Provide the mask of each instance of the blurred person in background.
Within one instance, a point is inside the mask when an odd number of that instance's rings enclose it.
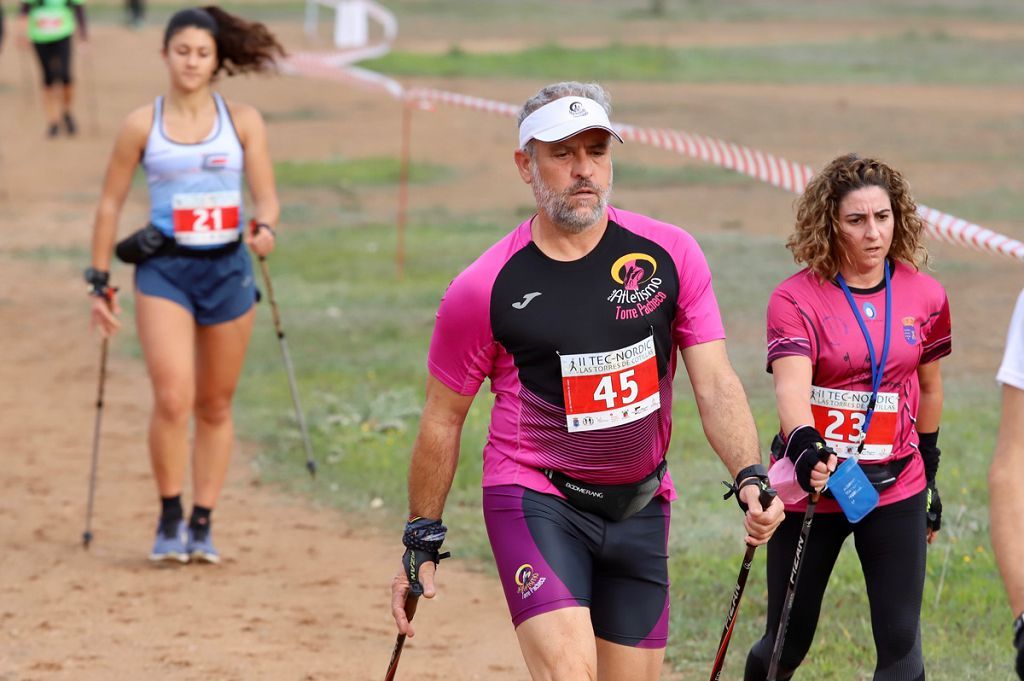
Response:
[[[22,48],[27,49],[29,42],[33,45],[41,66],[44,87],[43,96],[45,114],[47,123],[46,134],[49,138],[58,137],[62,125],[68,136],[77,133],[77,124],[72,112],[74,93],[72,69],[72,37],[77,26],[79,37],[84,46],[87,40],[85,0],[28,0],[21,3],[19,33],[19,42]]]
[[[211,515],[225,479],[235,439],[231,406],[253,324],[256,292],[250,258],[242,240],[260,257],[274,250],[279,207],[263,118],[253,106],[227,101],[211,88],[217,74],[266,71],[284,50],[263,24],[247,22],[216,7],[183,10],[172,16],[165,30],[162,51],[169,78],[167,94],[130,113],[120,128],[109,163],[94,224],[91,267],[85,272],[92,296],[91,320],[105,338],[119,329],[118,306],[110,291],[109,266],[120,214],[136,168],[141,163],[147,178],[151,203],[150,224],[118,245],[119,258],[136,264],[134,281],[137,330],[153,389],[154,405],[149,428],[149,450],[161,506],[151,561],[218,563],[220,557],[212,541]],[[189,454],[189,420],[194,416],[192,515],[186,527],[181,497]],[[243,179],[255,203],[250,210],[256,229],[244,230]]]
[[[991,533],[993,546],[1015,618],[1013,625],[1013,642],[1017,650],[1016,671],[1020,679],[1024,680],[1024,489],[1020,483],[1024,478],[1024,291],[1021,291],[1009,327],[1003,361],[997,374],[997,381],[1002,384],[1002,413],[995,451],[989,473]]]
[[[936,482],[940,451],[937,444],[943,397],[940,360],[951,352],[951,323],[947,295],[938,281],[918,269],[928,258],[922,242],[924,226],[903,175],[881,161],[852,154],[837,157],[810,181],[797,204],[796,226],[786,245],[805,268],[781,283],[770,297],[767,313],[767,369],[773,376],[781,431],[772,458],[789,457],[805,492],[815,490],[808,477],[812,467],[836,470],[836,456],[823,463],[815,453],[827,446],[842,459],[857,455],[868,481],[879,493],[878,505],[854,525],[827,491],[820,501],[804,551],[800,576],[780,658],[778,680],[790,679],[810,648],[819,617],[823,595],[844,540],[852,534],[865,579],[876,652],[874,681],[916,681],[924,679],[920,619],[927,547],[941,526],[941,507]],[[807,499],[786,505],[786,518],[767,547],[768,610],[765,634],[749,652],[744,681],[765,681],[806,507]]]
[[[144,0],[126,0],[125,10],[128,23],[131,27],[136,28],[141,27],[144,21],[145,11],[145,4]]]

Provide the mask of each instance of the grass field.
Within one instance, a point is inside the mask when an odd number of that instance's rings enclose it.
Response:
[[[275,165],[283,200],[283,239],[270,264],[321,471],[315,483],[309,482],[279,351],[266,304],[262,304],[236,411],[242,434],[256,441],[261,479],[340,508],[351,526],[371,525],[394,533],[396,549],[405,513],[405,475],[422,401],[426,353],[437,303],[449,280],[525,215],[523,207],[501,215],[460,210],[413,212],[407,247],[410,256],[402,278],[395,276],[395,226],[364,206],[361,196],[395,187],[397,159],[378,156],[364,159],[291,159]],[[454,46],[438,55],[400,52],[366,66],[405,76],[460,78],[546,80],[567,77],[649,82],[811,84],[1015,85],[1024,77],[1024,49],[1019,42],[975,40],[930,27],[863,41],[709,48],[612,43],[600,48],[564,48],[551,43],[503,53],[474,54]],[[922,634],[930,679],[1009,679],[1010,618],[989,545],[986,474],[998,411],[991,374],[960,370],[948,375],[939,482],[945,507],[945,528],[929,555]],[[707,445],[682,370],[676,380],[675,429],[669,460],[682,495],[674,510],[670,565],[674,587],[669,661],[691,679],[708,672],[743,549],[740,517],[733,503],[721,501],[723,468]],[[730,339],[729,352],[748,392],[764,446],[777,426],[769,377],[763,372],[763,316],[769,290],[795,268],[777,237],[707,231],[696,235],[710,260]],[[666,25],[766,21],[860,19],[1021,21],[1024,6],[1012,0],[821,2],[679,0],[668,4]],[[651,25],[650,2],[399,0],[387,3],[408,26],[438,25],[446,38],[466,27],[528,21],[531,13],[558,5],[541,32],[620,22],[630,27]],[[868,680],[873,651],[863,582],[852,546],[847,546],[832,577],[814,647],[799,677],[833,681]],[[460,463],[446,512],[450,547],[459,561],[493,572],[480,513],[480,453],[486,434],[491,398],[482,390],[466,422]],[[696,166],[665,167],[633,161],[616,165],[617,187],[747,189],[754,181],[719,170]],[[969,220],[1020,224],[1024,211],[1018,187],[1009,184],[919,197]],[[725,676],[737,679],[746,649],[761,633],[765,602],[763,555],[750,577]],[[918,158],[937,162],[1013,163],[1012,148],[967,158],[962,150],[922,142]],[[226,5],[263,20],[293,19],[301,14],[301,2],[258,1]],[[467,166],[417,163],[412,167],[412,180],[431,188],[463,179]],[[936,274],[946,283],[984,276],[986,265],[947,259]],[[23,252],[22,258],[82,263],[83,250],[49,248]],[[268,117],[269,124],[327,119],[316,106],[298,105],[295,112]],[[89,6],[102,21],[120,18],[121,2],[99,0]],[[179,5],[155,2],[150,18],[159,22]],[[954,345],[958,357],[970,349]]]
[[[402,281],[393,277],[394,230],[384,225],[323,226],[291,236],[273,257],[274,283],[281,301],[321,471],[315,486],[306,480],[286,383],[266,309],[262,310],[238,406],[244,430],[265,443],[258,460],[265,477],[344,509],[354,524],[388,525],[398,532],[405,509],[405,471],[420,408],[427,345],[437,302],[449,278],[510,226],[467,220],[456,225],[421,221],[410,232],[410,252],[414,254]],[[988,544],[985,473],[996,415],[995,393],[987,381],[959,381],[949,386],[942,445],[946,453],[940,478],[948,529],[930,553],[924,613],[925,653],[936,678],[998,678],[1007,641],[1004,617],[992,617],[1002,606],[1003,594]],[[706,444],[683,374],[677,377],[674,442],[669,458],[683,497],[674,507],[671,568],[674,586],[671,662],[688,673],[707,672],[742,549],[739,515],[732,504],[720,501],[723,469]],[[729,331],[745,335],[763,310],[770,284],[793,270],[786,252],[767,239],[708,234],[698,235],[716,274],[716,287]],[[841,558],[826,599],[825,612],[805,675],[813,679],[851,679],[850,669],[863,669],[873,655],[867,607],[855,554],[849,547]],[[459,559],[478,560],[483,570],[491,569],[479,508],[480,453],[486,433],[490,396],[482,390],[467,420],[460,463],[446,513],[451,547]],[[749,391],[764,444],[774,429],[774,413],[760,347],[732,342],[730,353]],[[762,626],[765,599],[762,561],[757,561],[734,641],[733,666]],[[948,550],[949,558],[941,600],[935,605],[937,587]],[[972,650],[966,655],[961,643],[967,631],[975,635]],[[377,497],[384,502],[381,508],[370,507]]]
[[[440,56],[398,52],[365,63],[365,67],[401,76],[532,78],[549,80],[570,77],[575,79],[660,81],[774,83],[856,83],[1005,84],[1019,82],[1024,74],[1024,46],[1018,41],[992,42],[954,38],[942,32],[926,34],[910,32],[895,38],[833,43],[753,47],[675,49],[650,45],[611,44],[597,48],[573,49],[551,44],[511,53],[471,54],[455,47]]]

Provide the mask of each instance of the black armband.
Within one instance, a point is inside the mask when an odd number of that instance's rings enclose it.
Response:
[[[934,482],[936,478],[941,452],[937,445],[939,431],[938,428],[935,432],[929,433],[918,433],[919,439],[919,451],[922,457],[925,471],[925,477],[928,482]]]

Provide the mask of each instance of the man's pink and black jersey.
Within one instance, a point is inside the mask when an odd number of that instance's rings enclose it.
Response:
[[[856,441],[872,379],[869,353],[862,331],[839,284],[823,280],[806,268],[782,282],[771,295],[767,310],[768,372],[777,358],[794,355],[807,356],[812,364],[812,409],[818,429],[841,456],[843,445]],[[867,442],[873,444],[875,453],[862,456],[862,465],[880,464],[915,455],[919,443],[915,423],[921,396],[917,368],[951,353],[951,323],[948,299],[942,286],[933,278],[899,261],[891,274],[892,303],[890,348],[876,410],[869,428]],[[876,358],[881,358],[886,318],[884,283],[870,290],[850,288],[875,346]],[[907,465],[895,484],[881,493],[880,505],[892,503],[917,494],[925,485],[923,463],[917,455]],[[822,498],[819,511],[839,511],[836,501]]]
[[[451,283],[440,304],[427,364],[432,375],[460,395],[474,395],[487,377],[495,397],[488,440],[484,449],[484,487],[514,484],[547,493],[558,493],[541,471],[550,468],[598,485],[636,482],[653,472],[665,456],[671,432],[672,382],[678,349],[725,337],[707,262],[693,237],[675,226],[609,207],[609,226],[595,248],[583,258],[568,263],[547,258],[531,239],[531,220],[527,220],[482,255]],[[668,475],[658,493],[670,498],[676,497]]]

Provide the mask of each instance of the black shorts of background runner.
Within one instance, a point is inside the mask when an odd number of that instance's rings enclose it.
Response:
[[[810,648],[820,614],[823,595],[844,540],[852,533],[863,571],[870,607],[872,627],[877,657],[873,681],[924,681],[925,677],[920,634],[920,618],[926,561],[926,491],[913,497],[875,509],[857,525],[851,525],[842,513],[817,514],[814,518],[781,656],[778,679],[784,681],[790,679]],[[767,557],[768,606],[766,634],[752,647],[747,660],[744,681],[765,681],[804,513],[787,512],[786,517],[768,544]],[[851,678],[863,670],[850,669]]]
[[[49,87],[58,82],[68,85],[72,84],[71,67],[71,37],[47,43],[33,43],[42,67],[44,84]]]

